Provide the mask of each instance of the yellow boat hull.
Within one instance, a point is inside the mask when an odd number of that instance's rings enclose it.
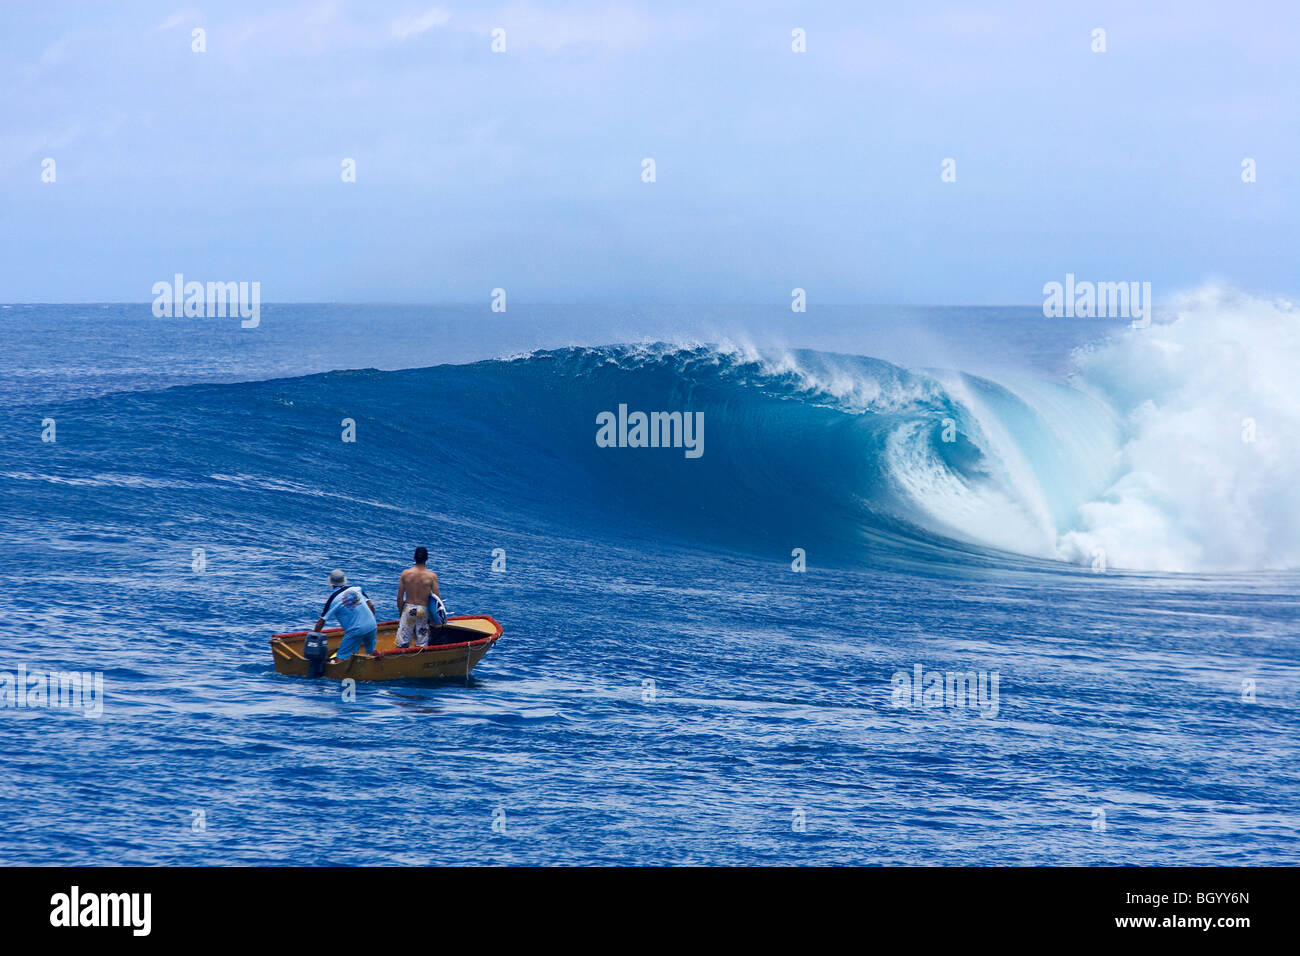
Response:
[[[378,625],[375,655],[358,652],[345,661],[331,660],[327,663],[324,676],[336,680],[381,681],[386,680],[466,676],[502,634],[502,626],[489,616],[459,616],[449,618],[441,633],[442,643],[420,648],[396,649],[395,642],[398,620],[383,622]],[[296,676],[309,676],[309,663],[302,653],[307,631],[273,635],[270,641],[276,672]],[[337,650],[342,636],[341,628],[325,630],[331,654]]]

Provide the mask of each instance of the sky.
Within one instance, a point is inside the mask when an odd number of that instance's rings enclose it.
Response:
[[[1300,293],[1296,232],[1300,201],[1300,5],[1293,2],[927,3],[478,2],[429,4],[306,0],[294,3],[0,3],[0,302],[149,301],[158,280],[260,281],[263,301],[487,303],[497,287],[513,302],[635,305],[788,303],[795,287],[813,304],[1041,304],[1043,283],[1065,279],[1150,282],[1157,301],[1210,280],[1287,298]],[[1242,161],[1255,160],[1256,182],[1242,182]],[[806,53],[792,50],[794,29],[805,31]],[[356,182],[343,182],[344,160],[355,160]],[[655,161],[655,182],[643,182],[644,159]],[[954,160],[955,182],[942,182],[944,160]],[[504,30],[505,52],[492,51],[495,29]],[[195,28],[204,30],[205,51],[193,51]],[[1105,31],[1105,52],[1093,52],[1097,28]]]

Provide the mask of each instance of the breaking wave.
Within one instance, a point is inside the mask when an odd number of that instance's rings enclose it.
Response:
[[[61,417],[58,451],[16,449],[2,479],[50,489],[38,508],[64,509],[80,521],[119,519],[124,509],[140,522],[220,521],[251,536],[316,534],[319,528],[389,522],[394,508],[440,527],[471,525],[589,541],[663,535],[786,560],[796,547],[841,561],[1062,562],[1157,571],[1258,570],[1300,567],[1300,400],[1300,314],[1291,305],[1210,289],[1185,300],[1170,320],[1108,337],[1076,355],[1074,376],[1063,383],[1029,375],[988,378],[947,370],[902,368],[877,359],[805,351],[759,352],[737,346],[675,345],[577,347],[479,363],[391,372],[364,370],[233,385],[198,385],[108,396]],[[703,455],[690,458],[678,448],[609,448],[596,445],[597,416],[624,405],[633,410],[703,412]],[[354,421],[356,443],[339,440],[342,420]],[[74,483],[93,474],[94,490]]]

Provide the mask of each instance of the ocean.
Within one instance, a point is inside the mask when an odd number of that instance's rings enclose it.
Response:
[[[0,538],[6,593],[0,673],[0,864],[1293,864],[1300,860],[1300,667],[1298,649],[1300,326],[1293,306],[1207,288],[1141,329],[1119,321],[1044,318],[1041,308],[664,308],[263,305],[257,329],[230,319],[155,319],[148,304],[2,306]],[[275,674],[267,638],[314,622],[334,567],[365,587],[385,620],[394,617],[397,576],[423,544],[452,614],[492,614],[505,634],[466,680],[341,685]],[[699,415],[698,447],[601,447],[597,419],[642,411]],[[103,678],[95,711],[19,701],[19,676],[79,672]]]

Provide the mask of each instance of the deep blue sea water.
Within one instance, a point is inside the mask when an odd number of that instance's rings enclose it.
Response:
[[[6,592],[0,672],[102,671],[103,714],[0,706],[0,863],[1278,864],[1300,861],[1298,600],[1296,314],[1285,306],[1208,298],[1142,331],[1116,323],[1047,321],[1037,309],[640,310],[266,305],[256,330],[225,319],[153,319],[148,306],[2,306],[0,543]],[[492,613],[506,632],[468,680],[363,685],[346,701],[338,684],[276,675],[268,635],[312,624],[331,568],[343,567],[392,618],[397,576],[417,544],[429,547],[452,613]],[[596,446],[596,415],[618,408],[703,411],[705,452]],[[951,701],[898,707],[898,676],[921,672],[997,674],[996,712]]]

